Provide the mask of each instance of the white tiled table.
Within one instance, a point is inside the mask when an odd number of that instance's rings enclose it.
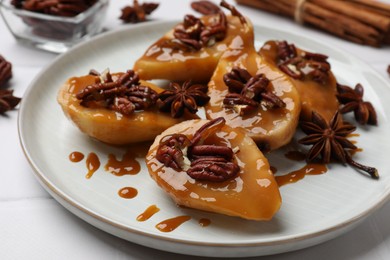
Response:
[[[76,217],[61,206],[40,186],[22,152],[17,133],[17,109],[0,118],[0,259],[162,259],[201,259],[197,257],[178,255],[148,248],[125,241],[99,230]],[[268,259],[390,259],[390,204],[386,203],[384,207],[373,214],[360,225],[348,233],[323,244],[299,251],[261,258]],[[312,38],[338,48],[346,50],[364,61],[389,80],[386,70],[390,62],[390,47],[378,49],[353,44],[323,33],[294,24],[288,20],[241,6],[240,11],[251,18],[254,24],[263,24]],[[0,21],[0,53],[12,62],[14,75],[11,84],[17,96],[21,97],[33,78],[57,56],[18,44],[9,32],[2,21]],[[188,0],[160,0],[161,5],[152,16],[154,20],[181,19],[190,9]],[[105,26],[108,30],[132,25],[123,25],[118,18],[121,8],[132,1],[117,0],[111,1]]]

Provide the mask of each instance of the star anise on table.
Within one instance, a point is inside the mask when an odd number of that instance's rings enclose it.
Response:
[[[12,64],[6,60],[3,56],[0,55],[0,87],[3,87],[8,80],[12,77]]]
[[[278,44],[278,51],[277,56],[279,69],[292,78],[302,80],[306,78],[306,77],[315,81],[324,85],[329,76],[329,72],[331,67],[327,60],[328,56],[319,53],[303,52],[299,54],[294,44],[290,44],[286,41],[279,41]]]
[[[338,92],[337,97],[339,102],[344,105],[340,108],[340,112],[344,114],[353,111],[356,120],[359,124],[363,125],[367,124],[372,125],[377,125],[377,115],[375,110],[373,106],[370,102],[363,100],[364,90],[363,86],[361,84],[357,84],[354,89],[348,86],[337,84],[337,88]]]
[[[231,147],[222,145],[208,144],[204,144],[207,138],[214,134],[224,126],[226,122],[224,118],[220,117],[210,121],[205,124],[196,131],[192,139],[189,139],[186,135],[180,134],[175,134],[166,136],[161,139],[159,146],[156,152],[156,158],[166,166],[172,168],[177,171],[185,171],[191,178],[202,181],[220,182],[225,181],[236,176],[241,169],[234,159],[234,153]]]
[[[137,23],[146,21],[146,16],[151,14],[154,10],[158,8],[159,4],[157,3],[152,3],[146,2],[142,4],[139,4],[137,0],[133,0],[133,6],[126,6],[120,11],[122,11],[121,15],[119,19],[123,20],[124,23]]]
[[[172,117],[177,118],[182,116],[185,110],[189,112],[195,114],[198,110],[198,106],[202,106],[206,104],[210,99],[210,98],[207,94],[208,89],[207,85],[199,84],[194,84],[189,80],[182,84],[171,82],[169,85],[169,89],[162,92],[158,95],[158,102],[160,110],[166,112],[170,111]]]
[[[120,114],[129,115],[138,110],[144,110],[152,106],[156,103],[157,93],[149,87],[141,85],[139,81],[139,76],[132,70],[128,70],[120,76],[114,81],[112,76],[108,70],[106,70],[101,74],[92,69],[90,74],[96,77],[96,83],[88,86],[80,91],[76,96],[77,99],[81,100],[80,105],[87,107],[103,107],[122,113]]]
[[[2,114],[14,108],[20,103],[21,99],[21,98],[13,96],[13,90],[6,90],[0,89],[0,114]]]
[[[284,101],[267,89],[271,81],[263,74],[258,74],[253,76],[245,69],[237,67],[233,67],[231,71],[225,74],[223,77],[224,82],[229,89],[229,93],[225,97],[223,101],[224,107],[231,108],[241,115],[248,113],[257,109],[261,104],[268,108],[279,108],[286,107]]]
[[[372,178],[377,179],[380,177],[376,168],[365,166],[358,163],[353,160],[349,151],[352,150],[356,150],[357,148],[352,142],[348,140],[347,136],[356,130],[356,127],[348,123],[343,121],[341,114],[337,111],[329,123],[319,114],[313,111],[311,121],[301,122],[301,128],[307,136],[297,141],[301,144],[306,145],[312,145],[306,157],[307,161],[312,162],[319,158],[321,162],[326,164],[331,162],[331,158],[344,164],[348,164],[368,173]]]

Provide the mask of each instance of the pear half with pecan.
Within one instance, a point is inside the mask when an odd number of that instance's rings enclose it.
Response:
[[[107,70],[101,74],[93,70],[89,75],[71,78],[60,88],[57,99],[67,117],[74,122],[81,131],[94,138],[109,144],[121,145],[152,140],[159,134],[167,128],[184,120],[199,118],[194,114],[189,113],[180,109],[179,117],[173,118],[169,113],[161,112],[156,104],[160,92],[164,90],[149,82],[139,80],[139,76],[131,70],[124,72],[112,74]]]
[[[143,56],[138,59],[134,66],[134,70],[139,74],[142,79],[166,79],[172,81],[184,81],[190,79],[197,82],[208,82],[217,64],[219,59],[224,52],[228,52],[233,54],[248,45],[253,45],[254,39],[253,27],[248,18],[245,18],[232,6],[223,1],[221,5],[232,11],[232,15],[227,15],[221,10],[217,10],[215,14],[208,15],[198,18],[192,15],[186,15],[183,22],[177,25],[147,49]]]
[[[248,135],[258,144],[262,151],[267,151],[274,150],[290,142],[296,130],[297,125],[301,108],[300,98],[298,93],[291,81],[282,73],[275,68],[268,66],[255,51],[254,47],[248,47],[240,51],[240,55],[236,56],[226,53],[222,56],[214,73],[208,85],[210,100],[205,107],[207,119],[214,119],[220,117],[224,117],[230,126],[242,128],[247,131]]]
[[[301,118],[305,121],[310,119],[313,111],[321,115],[325,120],[330,121],[333,116],[339,109],[339,103],[337,97],[337,85],[336,80],[331,70],[331,66],[327,60],[327,56],[322,54],[309,52],[296,47],[296,46],[285,41],[267,41],[259,51],[259,53],[265,61],[271,66],[278,69],[290,78],[297,89],[301,98],[302,105]]]
[[[270,220],[280,208],[281,200],[278,186],[270,169],[269,163],[252,139],[243,130],[232,128],[226,124],[224,118],[218,118],[214,120],[189,120],[176,125],[169,128],[156,138],[146,157],[146,163],[151,176],[163,190],[167,192],[178,205],[253,220]]]

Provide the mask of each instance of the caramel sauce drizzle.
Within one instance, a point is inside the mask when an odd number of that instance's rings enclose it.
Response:
[[[105,166],[105,170],[117,176],[130,175],[134,175],[140,172],[141,167],[139,162],[135,159],[136,155],[130,150],[129,150],[123,155],[122,160],[117,160],[115,156],[116,155],[110,154],[108,156],[108,161]]]
[[[148,207],[144,212],[137,216],[136,220],[142,222],[147,220],[153,216],[155,214],[161,210],[155,205],[152,205]]]
[[[136,189],[132,187],[123,187],[125,188],[121,188],[118,192],[118,195],[123,198],[126,199],[131,199],[137,196],[138,192],[137,189]]]
[[[201,218],[199,221],[199,225],[202,227],[206,227],[210,225],[211,224],[211,220],[206,218]]]
[[[93,152],[90,152],[86,160],[86,164],[88,171],[86,175],[87,180],[88,179],[91,178],[94,173],[99,169],[100,165],[100,161],[97,155]]]
[[[281,176],[275,176],[276,182],[278,183],[279,187],[288,184],[294,183],[302,179],[307,175],[318,175],[327,172],[327,168],[325,164],[317,164],[309,163],[302,168],[298,170],[289,173]]]
[[[168,219],[161,222],[156,225],[156,228],[162,232],[171,232],[185,222],[191,219],[191,218],[192,217],[188,216],[183,215],[185,216],[180,216]]]
[[[75,163],[79,162],[84,159],[84,154],[80,152],[76,151],[73,152],[69,154],[69,159],[70,161]]]

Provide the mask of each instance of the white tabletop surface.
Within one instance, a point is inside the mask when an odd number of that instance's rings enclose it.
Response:
[[[199,257],[178,255],[157,250],[131,243],[106,233],[86,223],[69,212],[54,200],[39,184],[20,147],[17,128],[18,109],[0,117],[0,230],[0,259],[161,259],[207,259]],[[390,204],[387,203],[353,230],[335,239],[313,247],[293,252],[258,258],[265,259],[384,259],[390,259],[390,225],[388,220],[390,215]],[[294,23],[289,20],[249,8],[240,6],[242,13],[250,18],[254,24],[277,28],[305,36],[347,51],[364,61],[388,80],[387,67],[390,63],[390,45],[379,49],[357,45]],[[0,53],[13,64],[13,77],[10,83],[16,96],[22,96],[34,77],[54,59],[57,55],[24,46],[18,43],[8,31],[3,21],[0,21]],[[160,0],[160,6],[152,15],[153,20],[181,19],[185,13],[190,11],[189,0]],[[122,24],[118,17],[122,7],[133,2],[128,0],[111,1],[105,25],[107,31],[133,25]]]

